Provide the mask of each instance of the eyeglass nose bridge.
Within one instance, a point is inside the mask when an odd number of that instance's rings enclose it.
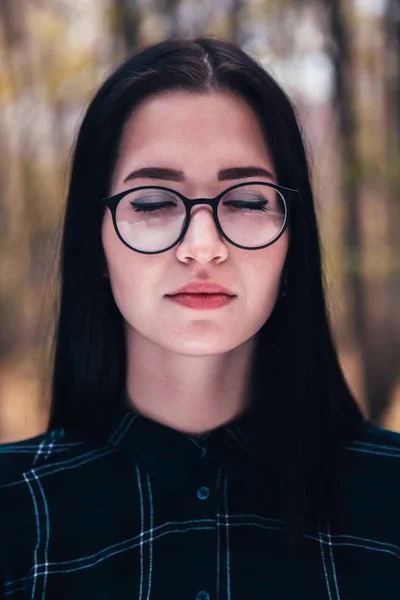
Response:
[[[184,198],[184,202],[187,207],[190,211],[193,206],[201,204],[209,205],[210,206],[214,209],[216,209],[219,201],[221,197],[221,195],[211,199],[207,198],[200,198],[192,199]]]
[[[190,199],[185,197],[181,194],[181,198],[185,204],[187,224],[188,226],[191,216],[191,212],[193,207],[199,205],[211,206],[215,223],[219,229],[219,226],[217,212],[219,202],[223,195],[224,194],[220,194],[214,198],[198,198]]]
[[[227,240],[229,239],[224,232],[219,222],[218,217],[218,205],[221,198],[225,195],[224,191],[217,196],[213,198],[195,198],[191,199],[186,197],[179,193],[179,195],[185,206],[186,212],[186,218],[184,227],[179,237],[179,243],[183,240],[186,234],[190,224],[191,220],[191,211],[193,207],[199,205],[203,205],[210,206],[212,209],[214,223],[220,235]]]

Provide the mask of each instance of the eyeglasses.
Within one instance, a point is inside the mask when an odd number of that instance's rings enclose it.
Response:
[[[184,237],[189,225],[191,208],[202,203],[212,208],[215,223],[218,231],[228,242],[237,247],[248,250],[262,249],[276,242],[284,232],[288,224],[290,203],[294,198],[299,196],[299,192],[276,184],[255,181],[237,184],[227,189],[214,198],[209,199],[205,198],[190,199],[175,190],[160,186],[143,186],[130,189],[102,199],[111,212],[116,233],[121,241],[132,250],[144,254],[158,254],[169,250],[179,243]]]

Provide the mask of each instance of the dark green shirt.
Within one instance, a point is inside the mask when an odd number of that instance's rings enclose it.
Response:
[[[332,532],[329,523],[317,533],[307,533],[302,550],[289,548],[285,522],[281,519],[272,473],[260,450],[262,441],[245,416],[198,439],[136,414],[121,406],[103,429],[86,436],[56,428],[36,437],[0,446],[1,596],[13,600],[124,600],[163,600],[167,599],[204,600],[400,600],[400,434],[370,425],[359,439],[343,444],[340,454],[341,496],[344,518],[341,532]]]

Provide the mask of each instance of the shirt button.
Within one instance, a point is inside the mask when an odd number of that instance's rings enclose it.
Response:
[[[206,454],[207,450],[205,447],[202,447],[201,450],[200,458],[204,458]]]
[[[207,487],[203,486],[204,487],[200,487],[197,491],[197,496],[200,500],[204,500],[208,498],[210,493],[209,489]],[[207,592],[199,592],[199,594],[202,594]],[[207,593],[207,597],[208,599],[208,595]],[[202,596],[199,597],[202,598]]]
[[[209,600],[210,598],[209,594],[208,593],[204,591],[199,591],[196,596],[196,600]]]

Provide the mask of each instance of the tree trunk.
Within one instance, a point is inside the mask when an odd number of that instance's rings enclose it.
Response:
[[[390,395],[398,374],[395,357],[400,353],[395,338],[398,307],[398,288],[390,274],[384,281],[374,280],[368,283],[363,279],[362,268],[363,247],[361,229],[362,205],[362,158],[357,148],[356,139],[357,116],[355,106],[355,90],[357,69],[354,63],[349,37],[349,29],[340,0],[325,0],[325,5],[328,10],[330,31],[336,47],[331,54],[334,67],[335,99],[340,134],[343,181],[342,192],[345,205],[344,234],[344,243],[350,262],[346,285],[349,292],[348,324],[360,353],[365,394],[365,404],[369,418],[379,425],[390,401]],[[389,117],[391,129],[394,121]],[[398,239],[398,232],[391,237]],[[396,146],[399,139],[396,133]],[[386,156],[378,159],[386,160]]]
[[[344,224],[343,239],[345,251],[345,257],[349,266],[346,276],[347,280],[345,288],[349,291],[348,310],[348,326],[357,345],[362,359],[362,378],[365,382],[366,397],[365,402],[369,409],[370,399],[368,380],[368,367],[372,361],[367,331],[365,289],[362,276],[362,246],[360,216],[361,193],[360,186],[360,159],[358,155],[356,144],[356,120],[353,85],[354,79],[354,70],[347,26],[341,5],[339,0],[324,0],[328,15],[328,22],[333,45],[330,50],[330,54],[334,69],[334,101],[338,119],[338,125],[341,148],[342,180],[342,193],[344,205]]]
[[[135,0],[114,0],[115,18],[117,33],[121,38],[124,48],[124,53],[128,55],[132,54],[136,49],[138,45],[138,35],[140,23],[140,11],[136,4]]]

